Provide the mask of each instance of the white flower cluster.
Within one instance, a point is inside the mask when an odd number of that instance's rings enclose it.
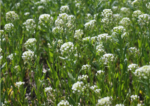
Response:
[[[92,38],[90,37],[86,37],[81,40],[85,42],[90,40]]]
[[[14,56],[15,55],[17,54],[15,53],[14,55],[12,52],[11,54],[6,57],[9,58],[11,60],[13,60]]]
[[[22,85],[26,83],[24,82],[18,81],[20,82],[16,82],[15,84],[18,88]]]
[[[47,87],[43,90],[46,92],[50,92],[49,93],[53,90],[52,87]]]
[[[121,32],[121,34],[125,32],[127,30],[122,26],[118,26],[113,28],[113,32],[120,34]]]
[[[51,14],[41,14],[39,17],[39,24],[44,26],[47,27],[47,25],[51,25],[53,22],[53,17],[49,15]]]
[[[10,32],[13,30],[14,26],[12,23],[8,23],[7,25],[6,23],[4,27],[5,31]]]
[[[67,100],[62,100],[56,105],[59,106],[71,106]]]
[[[112,38],[111,37],[111,36],[108,35],[108,33],[104,33],[97,36],[98,41],[105,41]]]
[[[72,87],[73,93],[78,92],[83,92],[85,88],[84,83],[82,81],[78,81],[72,85]]]
[[[57,26],[53,28],[52,31],[53,34],[58,34],[56,33],[61,34],[63,33],[63,27],[61,27]]]
[[[92,65],[85,64],[87,65],[83,65],[81,69],[82,70],[90,70],[91,66]]]
[[[150,15],[148,14],[142,14],[138,16],[138,21],[139,25],[144,26],[149,24],[150,20]]]
[[[82,80],[86,81],[88,79],[88,75],[79,75],[78,78],[78,80]]]
[[[98,104],[97,102],[96,106],[107,106],[111,105],[111,101],[112,97],[103,97],[105,98],[98,99]]]
[[[16,11],[10,11],[6,13],[6,20],[9,21],[14,21],[19,19],[19,17],[17,13],[14,12]]]
[[[22,55],[22,59],[24,60],[24,63],[26,63],[30,61],[34,60],[34,52],[30,50],[27,50],[29,51],[25,51]]]
[[[145,79],[149,78],[150,74],[150,65],[147,65],[143,66],[135,70],[134,75],[140,78],[144,78]]]
[[[126,7],[123,7],[120,9],[121,13],[128,15],[130,14],[130,9]]]
[[[105,52],[104,48],[103,50],[103,46],[104,45],[100,44],[96,46],[96,53],[99,55],[106,53]]]
[[[114,55],[110,53],[106,53],[108,54],[104,54],[101,58],[101,59],[104,63],[105,64],[109,64],[109,63],[114,61],[115,59]]]
[[[75,30],[74,38],[79,39],[81,39],[83,34],[84,34],[83,31],[84,30],[79,29],[77,30]]]
[[[133,21],[134,20],[136,20],[137,19],[139,15],[144,14],[139,10],[135,10],[132,14]]]
[[[27,19],[23,24],[28,32],[29,31],[30,31],[35,29],[36,27],[35,20],[33,19]]]
[[[89,13],[87,13],[85,17],[85,20],[88,21],[92,20],[92,15]]]
[[[136,100],[136,102],[139,98],[139,96],[137,95],[131,95],[131,100],[132,102]]]
[[[122,17],[120,14],[113,14],[113,21],[117,23],[119,22]]]
[[[134,70],[138,68],[138,65],[133,63],[128,66],[128,70],[130,71]]]
[[[123,27],[127,27],[131,25],[131,23],[130,18],[126,17],[125,17],[120,21],[120,25],[125,26]]]
[[[34,38],[29,38],[24,44],[25,48],[29,50],[35,48],[36,42],[38,41]]]
[[[96,76],[104,74],[104,71],[102,70],[98,70],[96,74]]]
[[[26,16],[30,15],[30,12],[25,12],[24,15]]]
[[[84,26],[86,30],[91,29],[93,29],[94,28],[96,24],[96,20],[90,20],[90,21],[84,24]]]
[[[66,53],[68,54],[69,53],[73,52],[74,48],[74,44],[71,42],[68,42],[64,43],[62,46],[61,44],[60,50],[62,55]]]
[[[139,54],[139,50],[135,47],[131,47],[127,50],[129,50],[129,54],[132,55]]]
[[[68,13],[70,11],[69,6],[65,5],[67,6],[61,6],[60,9],[60,13]]]
[[[94,85],[90,87],[91,90],[97,94],[99,94],[101,90],[100,88],[99,90],[97,85]]]
[[[105,18],[111,18],[113,15],[113,13],[111,9],[104,9],[101,14],[103,14],[101,15]]]

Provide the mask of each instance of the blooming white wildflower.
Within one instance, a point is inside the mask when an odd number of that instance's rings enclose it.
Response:
[[[29,61],[32,61],[34,58],[34,52],[30,50],[26,51],[22,54],[22,59],[23,59],[25,63]]]
[[[111,101],[112,97],[103,97],[105,98],[98,99],[98,104],[97,102],[96,106],[102,106],[106,105],[107,106],[111,105]]]
[[[13,68],[18,71],[20,70],[20,66],[18,65],[17,65]]]
[[[124,104],[117,104],[114,106],[124,106]]]
[[[120,25],[124,26],[125,27],[129,27],[127,26],[131,25],[131,23],[130,18],[126,17],[125,17],[120,21]]]
[[[150,20],[150,15],[148,14],[142,14],[138,16],[138,21],[139,25],[144,26],[149,24]]]
[[[123,14],[125,14],[129,15],[130,13],[130,9],[126,7],[123,7],[120,9]]]
[[[112,18],[102,18],[101,23],[102,23],[104,28],[109,28],[109,27],[112,23]]]
[[[65,23],[68,19],[68,16],[70,16],[66,13],[62,13],[60,14],[59,14],[58,18],[63,20]]]
[[[84,83],[82,81],[78,81],[72,85],[72,87],[73,93],[77,92],[81,92],[84,91],[85,87],[84,89]]]
[[[92,38],[90,37],[86,37],[81,40],[83,41],[88,41]]]
[[[137,95],[131,95],[131,100],[132,102],[139,99],[139,96]]]
[[[47,87],[43,90],[46,92],[51,92],[53,90],[52,87]]]
[[[144,78],[145,79],[149,78],[150,74],[150,65],[146,65],[144,66],[143,66],[135,70],[134,75],[139,77],[140,78]]]
[[[0,64],[1,64],[3,57],[4,56],[0,56]]]
[[[94,15],[94,19],[96,20],[97,19],[99,14],[97,13],[95,14]]]
[[[103,46],[104,45],[100,44],[96,46],[96,53],[99,55],[105,53],[105,49],[104,51]]]
[[[137,106],[144,106],[142,104],[138,103]]]
[[[8,32],[12,31],[14,27],[15,26],[11,23],[7,23],[9,24],[5,24],[4,29]]]
[[[30,12],[25,12],[24,15],[26,16],[30,15]]]
[[[136,10],[132,13],[132,17],[134,20],[138,18],[139,15],[143,14],[140,10]]]
[[[59,106],[71,106],[67,100],[62,100],[56,105]]]
[[[29,38],[24,44],[25,47],[27,47],[25,48],[29,50],[35,48],[35,47],[37,40],[34,38]]]
[[[113,15],[113,13],[111,9],[104,9],[102,12],[102,16],[105,18],[111,18]]]
[[[9,21],[14,21],[19,19],[19,17],[17,13],[14,12],[16,11],[10,11],[6,13],[6,20]]]
[[[38,9],[39,11],[44,9],[44,6],[38,6]]]
[[[68,13],[70,11],[69,6],[65,5],[67,6],[61,6],[60,9],[60,13]]]
[[[128,70],[132,71],[133,70],[137,69],[138,67],[138,65],[133,63],[128,66]]]
[[[98,70],[96,74],[96,76],[104,74],[104,71],[102,70]]]
[[[63,20],[58,18],[58,19],[55,20],[55,26],[57,27],[58,26],[59,27],[64,26],[64,21]]]
[[[73,23],[74,23],[76,18],[75,17],[74,15],[69,15],[67,18],[68,22]]]
[[[84,80],[84,81],[88,79],[88,75],[79,75],[78,78],[78,80]]]
[[[129,54],[132,55],[139,54],[139,50],[135,47],[131,47],[127,50],[129,50]]]
[[[18,81],[20,82],[16,82],[15,84],[18,88],[22,85],[26,83],[24,82]]]
[[[89,29],[93,29],[94,28],[96,24],[96,20],[90,20],[90,21],[84,24],[86,30]]]
[[[91,90],[96,93],[100,93],[101,89],[100,88],[99,90],[97,85],[94,85],[90,87]]]
[[[92,20],[92,15],[89,13],[87,13],[85,17],[86,22],[87,21]]]
[[[33,30],[37,27],[36,26],[34,19],[27,19],[23,24],[25,27],[27,31]]]
[[[122,26],[118,26],[113,28],[113,32],[120,34],[121,33],[123,33],[127,30]]]
[[[112,10],[115,11],[119,10],[118,9],[118,6],[112,6]]]
[[[140,2],[139,0],[135,0],[131,3],[133,6],[137,6]]]
[[[77,30],[75,30],[74,38],[79,39],[81,39],[83,34],[84,34],[83,31],[84,30],[79,29]]]
[[[50,14],[41,14],[39,17],[39,24],[44,24],[44,26],[47,22],[48,23],[52,24],[53,21],[53,17],[50,16]]]
[[[99,40],[97,41],[107,40],[108,36],[108,34],[107,33],[103,33],[103,34],[98,35],[97,39]]]
[[[118,23],[122,17],[120,14],[113,14],[113,21],[116,23]]]
[[[83,65],[81,69],[82,70],[89,70],[91,67],[91,65],[85,64],[87,65]]]
[[[62,46],[61,44],[60,50],[62,55],[66,53],[67,53],[67,54],[72,52],[74,49],[74,44],[71,42],[68,42],[64,43]]]
[[[107,64],[114,61],[115,59],[114,55],[110,53],[106,53],[108,54],[104,54],[101,58],[101,60],[105,63],[103,64]]]
[[[57,34],[57,33],[62,34],[63,32],[63,27],[62,27],[57,26],[52,29],[52,33]]]
[[[12,53],[6,57],[9,58],[11,60],[13,60],[14,54]],[[16,56],[16,53],[15,54]]]

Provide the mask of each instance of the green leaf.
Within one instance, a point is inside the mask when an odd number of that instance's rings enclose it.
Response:
[[[68,74],[69,78],[73,81],[75,81],[75,79],[69,71]]]

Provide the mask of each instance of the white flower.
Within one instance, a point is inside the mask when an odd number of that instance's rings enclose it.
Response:
[[[26,16],[30,15],[30,12],[25,12],[24,15]]]
[[[92,38],[90,37],[86,37],[81,40],[83,41],[88,41]]]
[[[113,15],[113,13],[111,9],[104,9],[102,13],[102,16],[105,18],[111,18]]]
[[[120,21],[120,25],[127,27],[127,26],[131,25],[131,23],[130,18],[126,17],[125,17]]]
[[[53,19],[54,18],[49,15],[51,14],[41,14],[39,17],[39,24],[44,24],[44,26],[47,22],[48,24],[51,23],[52,25]]]
[[[52,29],[52,33],[57,34],[57,33],[62,34],[63,32],[63,27],[58,27],[60,26],[56,25],[57,26]]]
[[[66,100],[62,100],[56,105],[59,106],[70,106],[69,102]]]
[[[16,82],[15,84],[18,88],[22,85],[26,83],[24,82],[18,81],[20,82]]]
[[[55,26],[57,27],[58,26],[59,27],[64,26],[64,21],[61,19],[59,18],[55,20]]]
[[[52,87],[47,87],[43,90],[46,92],[51,92],[53,90]]]
[[[62,55],[65,53],[71,53],[74,49],[74,44],[71,42],[68,42],[64,43],[62,46],[61,44],[60,50]]]
[[[113,20],[116,22],[120,21],[120,20],[122,16],[119,14],[113,14]]]
[[[90,20],[90,21],[84,24],[86,30],[89,29],[93,29],[94,28],[96,24],[96,20]]]
[[[138,16],[138,21],[139,25],[144,26],[149,24],[150,20],[150,15],[146,14],[142,14]]]
[[[12,21],[20,19],[19,18],[18,14],[16,13],[14,12],[16,11],[10,11],[6,13],[6,20],[8,21]]]
[[[84,83],[82,81],[78,81],[72,85],[72,87],[73,93],[77,92],[81,92],[84,91],[85,87],[84,89]]]
[[[4,29],[8,32],[12,31],[14,27],[15,26],[11,23],[7,23],[9,24],[5,24]]]
[[[4,56],[0,56],[0,64],[1,64],[3,57]]]
[[[138,54],[139,50],[135,47],[131,47],[127,50],[129,50],[129,54],[132,55]]]
[[[134,75],[140,78],[144,78],[145,79],[149,78],[150,74],[150,65],[147,65],[143,66],[135,70]]]
[[[83,65],[81,69],[82,70],[90,70],[91,66],[92,65],[85,64],[87,65]]]
[[[94,85],[90,87],[91,90],[96,93],[100,93],[101,89],[100,88],[99,90],[97,85]]]
[[[147,8],[150,9],[150,3],[149,1],[146,5]]]
[[[120,33],[124,33],[126,31],[124,27],[122,26],[118,26],[113,28],[113,32],[120,34]]]
[[[23,24],[25,27],[27,31],[33,30],[37,27],[36,26],[34,19],[27,19]]]
[[[34,58],[34,52],[30,50],[26,51],[22,54],[22,59],[23,59],[25,63],[33,60]]]
[[[44,8],[44,6],[38,6],[38,10],[43,10]]]
[[[138,65],[133,63],[128,66],[128,70],[131,70],[129,71],[134,70],[138,68]]]
[[[35,47],[37,40],[34,38],[29,38],[24,44],[24,46],[27,47],[25,48],[29,50]]]
[[[139,96],[137,95],[131,95],[131,100],[132,102],[139,99]]]
[[[78,29],[80,30],[75,30],[74,38],[79,39],[81,39],[83,34],[84,34],[83,31],[84,30]]]
[[[7,56],[7,58],[10,58],[8,59],[13,60],[14,54],[13,53]],[[15,54],[16,56],[16,53]]]
[[[102,70],[98,70],[96,74],[96,76],[104,74],[104,71]]]
[[[107,40],[108,36],[108,34],[107,33],[103,33],[103,34],[98,35],[97,39],[99,40],[97,41]]]
[[[135,20],[137,18],[139,18],[137,17],[143,13],[139,10],[135,10],[132,14],[132,18]]]
[[[105,63],[103,64],[107,64],[114,61],[115,59],[114,55],[110,53],[106,53],[108,54],[104,54],[101,58],[101,60]]]
[[[67,5],[65,6],[61,6],[60,8],[60,12],[63,13],[68,13],[70,11],[68,6]]]
[[[98,104],[97,102],[96,106],[107,106],[111,105],[111,101],[112,97],[103,97],[105,98],[98,99]]]
[[[88,79],[88,75],[79,75],[78,78],[78,80],[84,80],[84,81]]]
[[[67,18],[68,22],[73,23],[74,23],[76,18],[75,17],[74,15],[69,15]]]
[[[130,14],[130,9],[125,7],[123,7],[120,9],[122,13],[126,14]]]
[[[69,15],[66,13],[63,13],[59,14],[58,18],[63,20],[65,23],[67,20]]]

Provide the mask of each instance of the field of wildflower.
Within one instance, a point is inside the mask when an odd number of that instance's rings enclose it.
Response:
[[[78,106],[150,106],[150,0],[0,0],[0,79],[0,106]]]

